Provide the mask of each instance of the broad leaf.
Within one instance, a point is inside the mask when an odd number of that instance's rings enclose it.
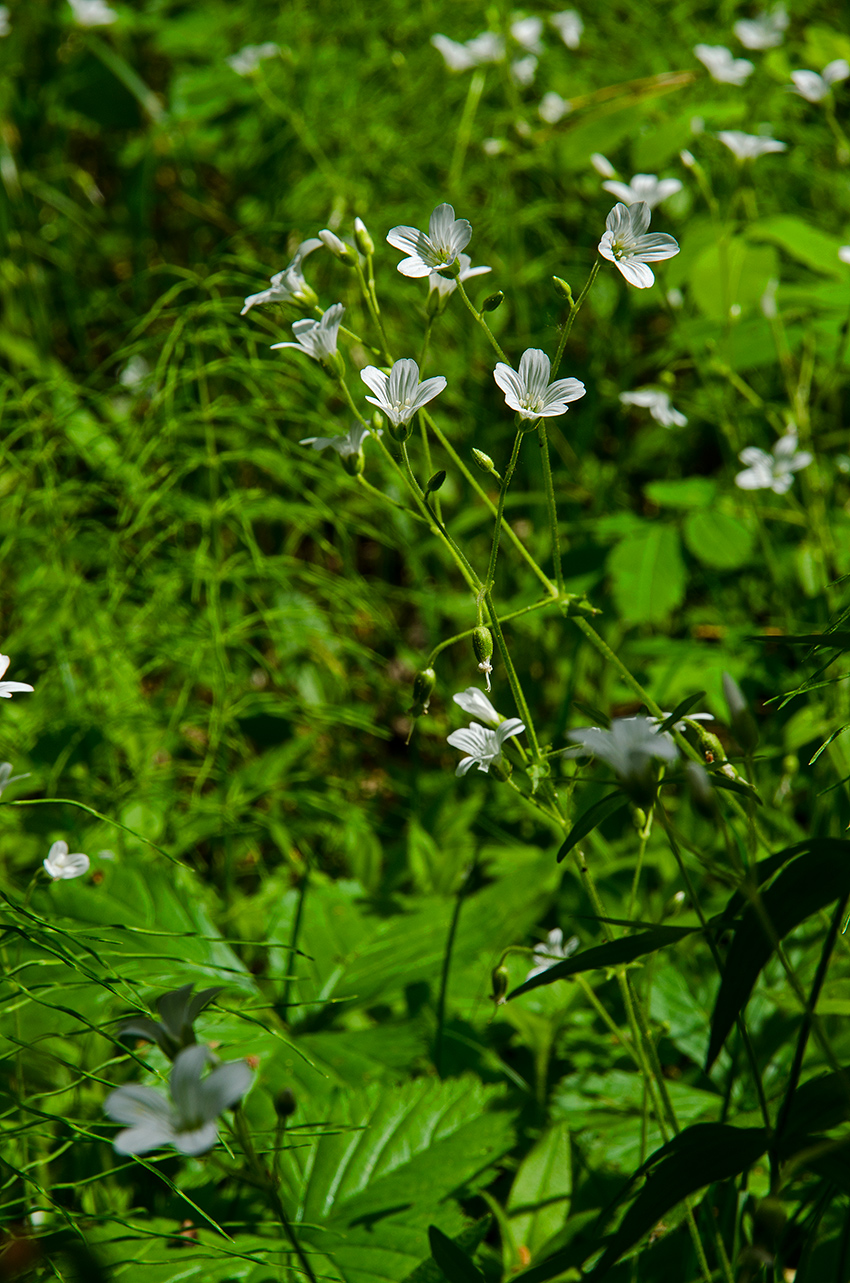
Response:
[[[464,1250],[432,1224],[428,1229],[428,1236],[432,1257],[449,1283],[484,1283],[484,1276]]]
[[[659,926],[631,937],[625,937],[594,947],[563,961],[554,964],[545,971],[527,980],[508,995],[508,1001],[540,986],[590,970],[626,965],[640,957],[676,943],[687,937],[700,931],[700,927],[675,927]]]
[[[513,1182],[507,1205],[512,1237],[517,1249],[526,1248],[532,1260],[536,1258],[540,1250],[562,1227],[568,1214],[572,1188],[569,1125],[564,1121],[550,1126],[521,1163]]]
[[[662,622],[680,605],[684,597],[686,574],[681,554],[678,532],[672,527],[654,524],[625,539],[614,548],[608,559],[608,567],[612,580],[612,592],[621,618],[628,623]]]

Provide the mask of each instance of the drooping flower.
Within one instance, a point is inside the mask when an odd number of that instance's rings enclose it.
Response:
[[[569,403],[583,397],[586,392],[585,384],[574,378],[558,379],[550,383],[551,363],[547,354],[540,349],[528,349],[521,358],[518,373],[502,361],[496,364],[493,378],[504,394],[507,406],[518,413],[521,419],[533,421],[541,417],[553,417],[567,413]]]
[[[554,91],[550,91],[543,96],[538,107],[538,113],[544,122],[550,124],[555,124],[571,112],[572,108],[571,103]]]
[[[445,276],[437,271],[431,271],[428,278],[429,293],[436,290],[443,300],[451,295],[456,289],[456,280]],[[483,274],[491,273],[492,268],[488,266],[472,267],[470,255],[461,253],[458,258],[460,268],[457,279],[463,282]]]
[[[524,733],[525,727],[519,718],[513,718],[503,721],[496,730],[487,729],[473,721],[469,727],[452,732],[447,738],[447,742],[453,747],[469,755],[461,760],[456,769],[456,776],[464,776],[475,764],[480,771],[487,772],[491,766],[500,763],[505,739]]]
[[[652,211],[658,204],[683,189],[681,181],[675,178],[660,179],[653,174],[635,174],[629,184],[614,180],[605,181],[602,185],[603,189],[614,195],[618,200],[629,206],[639,202],[645,202]]]
[[[735,482],[738,487],[746,490],[769,489],[777,494],[785,494],[793,483],[793,474],[809,465],[814,457],[809,451],[797,451],[798,441],[796,433],[787,431],[774,445],[771,454],[756,447],[748,447],[739,453],[739,460],[748,467],[736,475]]]
[[[679,754],[675,744],[668,732],[659,732],[646,716],[632,718],[614,719],[609,730],[594,727],[577,729],[569,732],[567,737],[580,747],[566,751],[568,756],[592,756],[607,763],[625,786],[642,790],[651,777],[652,765],[655,759],[667,762],[675,761]]]
[[[271,345],[271,350],[293,348],[304,351],[312,358],[320,362],[326,362],[337,353],[338,333],[345,307],[340,303],[336,303],[326,310],[320,320],[304,319],[294,322],[291,328],[297,341],[283,342]]]
[[[558,32],[566,46],[571,49],[579,48],[580,41],[584,28],[583,22],[579,14],[574,10],[568,10],[550,16],[549,22]]]
[[[11,773],[13,769],[12,764],[8,762],[0,763],[0,797],[7,786],[31,776],[29,772],[14,777]]]
[[[736,130],[718,131],[717,138],[740,160],[752,160],[765,154],[783,152],[788,148],[786,143],[759,135],[752,135]]]
[[[33,692],[33,686],[28,684],[14,681],[4,681],[0,680],[0,698],[11,698],[14,693]],[[0,678],[2,678],[7,670],[10,662],[10,657],[0,653]]]
[[[472,237],[471,223],[464,219],[455,219],[454,209],[450,204],[444,203],[435,208],[431,216],[427,235],[414,227],[398,226],[389,231],[386,238],[390,245],[408,255],[398,265],[399,272],[408,277],[415,278],[428,276],[432,270],[453,265]]]
[[[795,70],[790,73],[797,93],[811,103],[821,102],[829,96],[833,85],[847,79],[850,74],[850,64],[844,59],[838,59],[830,62],[820,74],[810,70]]]
[[[765,11],[752,20],[740,20],[734,24],[733,30],[738,39],[748,50],[762,50],[775,47],[781,44],[789,21],[787,12],[782,5],[774,7],[769,13]]]
[[[562,931],[559,927],[548,932],[546,940],[535,946],[533,950],[533,964],[526,977],[527,980],[547,970],[560,960],[564,960],[572,956],[578,948],[580,942],[578,936],[573,936],[564,941]]]
[[[415,413],[445,389],[447,382],[443,376],[433,376],[419,383],[419,367],[414,359],[405,358],[395,361],[388,376],[375,366],[367,366],[361,372],[361,378],[375,395],[365,399],[383,411],[397,427],[408,423]]]
[[[64,880],[76,878],[85,874],[91,865],[88,855],[81,853],[69,853],[68,843],[63,840],[58,840],[51,845],[48,855],[43,862],[43,866],[51,878],[55,880]]]
[[[506,720],[499,714],[485,694],[477,688],[471,687],[454,695],[453,700],[464,712],[494,727]]]
[[[118,1154],[140,1154],[169,1145],[185,1155],[198,1155],[208,1152],[218,1140],[217,1119],[223,1111],[236,1103],[250,1087],[254,1075],[244,1060],[219,1063],[206,1077],[202,1077],[203,1068],[214,1059],[207,1046],[196,1044],[179,1051],[170,1074],[170,1103],[160,1092],[148,1087],[132,1084],[117,1088],[107,1098],[104,1109],[111,1118],[128,1126],[114,1138],[113,1146]]]
[[[261,61],[274,57],[280,52],[279,46],[272,42],[264,42],[263,44],[245,46],[235,54],[227,57],[226,61],[233,71],[239,75],[245,77],[257,70],[260,65]]]
[[[109,25],[117,20],[119,15],[109,7],[105,0],[69,0],[76,23],[84,27],[92,27]]]
[[[321,247],[322,242],[317,238],[309,238],[302,243],[287,267],[271,278],[271,288],[246,298],[240,315],[245,315],[254,305],[270,302],[287,302],[291,301],[312,305],[316,299],[315,294],[306,282],[301,269],[302,262],[306,256]]]
[[[606,230],[598,246],[599,254],[613,262],[629,283],[639,288],[648,288],[654,284],[654,275],[647,263],[670,258],[679,252],[679,244],[670,234],[646,234],[651,218],[651,212],[646,202],[641,201],[629,207],[621,203],[617,203],[606,218]]]
[[[362,449],[363,441],[372,434],[369,429],[358,424],[353,424],[347,434],[339,434],[332,437],[313,437],[302,439],[299,444],[310,446],[317,451],[322,451],[329,447],[333,449],[343,458],[359,454]]]
[[[636,406],[648,409],[653,419],[664,427],[684,427],[688,421],[686,416],[673,407],[669,396],[666,392],[656,389],[647,388],[636,391],[621,393],[619,399],[622,404]]]
[[[693,51],[696,57],[705,65],[711,76],[716,82],[742,85],[754,69],[754,64],[746,59],[736,59],[728,48],[721,46],[710,46],[706,44],[698,44]]]
[[[119,1038],[130,1035],[156,1043],[167,1057],[173,1061],[183,1048],[196,1044],[193,1022],[222,990],[224,986],[214,986],[193,994],[194,984],[190,983],[159,996],[156,1006],[161,1020],[155,1021],[140,1012],[123,1022],[118,1031]]]

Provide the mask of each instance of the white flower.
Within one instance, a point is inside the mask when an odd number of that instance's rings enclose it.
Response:
[[[360,454],[364,439],[372,434],[368,428],[355,424],[350,428],[348,433],[326,438],[322,437],[314,437],[302,439],[299,444],[310,446],[317,451],[322,451],[329,447],[337,451],[342,458]],[[381,435],[380,430],[377,435]]]
[[[227,64],[240,76],[247,76],[257,70],[261,61],[276,56],[280,51],[279,46],[271,41],[258,45],[248,45],[226,59]]]
[[[0,38],[10,35],[11,30],[10,17],[10,12],[7,6],[0,4]]]
[[[632,177],[630,185],[613,179],[602,184],[603,189],[614,195],[618,200],[629,206],[638,202],[645,202],[651,210],[658,204],[682,189],[682,182],[675,178],[660,179],[653,174],[637,174]]]
[[[462,710],[472,717],[476,717],[492,726],[497,726],[505,720],[497,711],[487,697],[477,688],[471,687],[453,696],[454,702],[459,705]]]
[[[390,230],[386,237],[390,245],[408,255],[398,265],[399,272],[408,277],[415,278],[428,276],[432,270],[453,264],[472,237],[471,223],[464,219],[455,219],[454,210],[450,204],[444,203],[435,208],[431,216],[427,235],[414,227],[398,226]]]
[[[590,157],[590,161],[594,169],[604,178],[609,179],[614,177],[616,172],[613,166],[606,156],[600,153],[592,153]]]
[[[543,21],[538,17],[532,16],[516,19],[511,25],[511,35],[516,42],[531,53],[540,55],[543,51],[543,46],[541,42],[541,37],[543,29]]]
[[[559,960],[567,959],[575,953],[579,946],[579,939],[576,935],[564,942],[561,928],[556,928],[548,932],[546,941],[534,946],[533,955],[534,964],[526,976],[527,980],[547,970]]]
[[[68,843],[63,840],[58,840],[51,845],[48,855],[43,862],[43,866],[53,880],[63,880],[76,878],[83,875],[88,871],[90,864],[89,857],[83,853],[69,853]]]
[[[698,44],[693,51],[696,57],[704,64],[715,82],[742,85],[754,69],[754,64],[746,59],[736,59],[728,48],[721,46],[711,46],[704,44]]]
[[[320,320],[304,319],[294,322],[291,328],[297,341],[279,343],[271,346],[271,350],[294,348],[305,351],[309,356],[318,361],[323,362],[337,353],[338,333],[345,307],[340,303],[336,303],[326,310]]]
[[[795,432],[788,432],[775,443],[771,455],[756,447],[748,447],[739,453],[740,461],[749,466],[735,476],[735,482],[738,487],[746,490],[769,489],[778,494],[786,494],[793,482],[793,473],[807,467],[812,461],[813,455],[806,451],[797,452],[798,439]]]
[[[789,21],[786,10],[781,5],[776,7],[769,13],[762,13],[754,20],[741,20],[735,23],[733,29],[739,41],[749,50],[762,50],[775,47],[782,43],[784,33]]]
[[[828,97],[834,84],[847,79],[850,74],[850,64],[844,59],[838,59],[829,63],[820,74],[810,70],[795,70],[790,74],[797,93],[811,103],[817,103]]]
[[[23,692],[32,692],[34,688],[29,684],[12,681],[0,681],[0,698],[11,698],[14,693]],[[5,655],[0,654],[0,678],[2,678],[8,668],[10,661],[10,657]]]
[[[138,354],[131,357],[119,376],[119,382],[121,386],[132,389],[140,389],[150,380],[151,368],[147,360],[142,355]]]
[[[482,148],[486,155],[493,157],[498,155],[505,151],[507,145],[504,140],[496,138],[488,138],[482,141]]]
[[[476,65],[474,59],[464,44],[455,41],[441,34],[436,34],[431,37],[431,43],[442,55],[448,69],[455,72],[465,71]]]
[[[500,35],[492,32],[484,32],[466,42],[466,49],[476,65],[499,62],[504,58],[505,54],[504,38]]]
[[[517,412],[522,419],[534,420],[540,417],[553,417],[567,413],[568,403],[585,396],[585,385],[575,378],[558,379],[550,383],[551,363],[547,354],[538,349],[528,349],[521,358],[518,373],[502,361],[496,364],[493,378],[504,394],[507,406]]]
[[[116,21],[119,15],[106,4],[104,0],[69,0],[77,24],[84,27],[92,27],[108,25]]]
[[[301,269],[302,262],[305,257],[321,246],[322,242],[317,238],[311,238],[302,242],[288,266],[271,278],[271,288],[246,298],[240,315],[245,315],[254,305],[270,302],[284,302],[291,301],[310,303],[314,302],[315,296],[307,285]]]
[[[584,28],[583,22],[579,14],[574,10],[568,10],[550,16],[549,22],[557,30],[566,46],[571,49],[579,48],[580,41]]]
[[[429,286],[429,293],[436,290],[442,299],[449,296],[456,290],[456,279],[446,277],[437,271],[431,271],[428,278]],[[458,279],[462,282],[493,271],[489,266],[471,267],[471,257],[462,253],[458,258],[460,269]]]
[[[128,1125],[128,1129],[118,1133],[113,1143],[118,1154],[142,1154],[169,1144],[186,1155],[202,1155],[214,1146],[218,1138],[217,1119],[222,1112],[236,1103],[250,1087],[253,1076],[246,1062],[241,1060],[219,1064],[203,1079],[201,1075],[206,1063],[214,1058],[203,1044],[193,1044],[180,1051],[175,1058],[170,1077],[171,1104],[161,1093],[151,1088],[133,1084],[117,1088],[107,1098],[104,1108],[113,1120]]]
[[[622,404],[636,406],[648,409],[653,419],[664,427],[684,427],[687,423],[687,417],[672,406],[669,395],[665,392],[660,390],[647,388],[632,392],[621,393],[619,398]]]
[[[365,399],[385,412],[395,426],[407,424],[416,412],[444,390],[447,385],[444,376],[434,376],[419,383],[419,369],[415,360],[406,357],[394,363],[388,376],[376,367],[367,365],[361,372],[361,378],[375,395]]]
[[[609,764],[620,779],[626,783],[645,780],[649,772],[653,759],[671,762],[678,757],[678,750],[668,732],[659,732],[647,717],[641,716],[636,718],[614,719],[609,731],[594,727],[568,731],[568,738],[579,744],[579,748],[566,751],[568,756],[593,756]]]
[[[786,143],[759,135],[750,135],[738,130],[718,131],[717,137],[739,160],[748,160],[757,158],[761,155],[776,152],[783,152],[788,148]]]
[[[838,256],[841,261],[847,264],[850,264],[850,245],[839,247]]]
[[[679,252],[678,242],[669,234],[645,234],[651,219],[650,207],[644,202],[640,201],[630,207],[618,202],[606,218],[606,230],[598,246],[599,253],[616,265],[627,281],[638,288],[648,288],[654,284],[654,274],[646,263],[666,259]]]
[[[522,58],[514,61],[511,65],[511,71],[517,84],[525,88],[533,82],[536,72],[538,59],[534,54],[528,54]]]
[[[13,768],[11,763],[4,762],[0,764],[0,797],[6,787],[15,782],[29,777],[30,773],[14,776],[11,773]]]
[[[469,755],[460,761],[456,769],[456,776],[464,776],[474,764],[478,766],[479,771],[488,772],[491,765],[501,762],[502,749],[505,739],[522,733],[526,728],[519,718],[511,718],[502,722],[496,730],[486,729],[473,721],[469,727],[452,732],[447,738],[448,744]]]
[[[557,93],[550,90],[543,97],[538,108],[538,113],[543,121],[550,124],[555,124],[572,111],[571,104]]]

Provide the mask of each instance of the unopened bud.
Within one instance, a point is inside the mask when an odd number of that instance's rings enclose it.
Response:
[[[396,424],[390,421],[388,425],[388,430],[391,437],[397,442],[401,443],[406,441],[411,433],[411,426],[410,422]]]
[[[290,1089],[286,1088],[279,1091],[274,1098],[274,1107],[277,1114],[280,1119],[286,1119],[296,1112],[297,1102],[294,1094]]]
[[[473,447],[471,452],[474,460],[478,467],[483,471],[492,475],[495,479],[501,483],[502,478],[496,469],[493,460],[486,454],[482,451]]]
[[[355,243],[359,251],[365,255],[373,255],[375,247],[372,239],[363,221],[359,217],[354,220],[354,233]]]
[[[365,458],[363,450],[361,449],[355,453],[341,456],[342,466],[347,473],[352,476],[357,476],[363,473],[365,466]]]
[[[372,427],[376,433],[382,432],[385,426],[385,420],[380,411],[376,410],[372,412],[371,421]]]
[[[340,239],[335,233],[328,229],[324,229],[319,232],[319,238],[325,247],[340,260],[351,266],[357,262],[353,249]]]
[[[425,497],[439,490],[442,486],[446,479],[447,474],[445,470],[441,470],[433,474],[428,481],[425,488]]]
[[[417,717],[428,712],[430,704],[430,698],[435,686],[436,678],[435,671],[431,666],[418,672],[414,680],[413,689],[413,703],[408,711],[411,716]]]
[[[696,159],[692,153],[689,150],[685,149],[680,152],[680,159],[682,164],[689,168],[695,167],[696,163]]]
[[[493,670],[490,660],[493,653],[493,641],[491,632],[486,626],[480,625],[474,631],[472,636],[474,653],[478,663],[478,668],[485,676],[487,692],[491,691],[490,675]]]
[[[553,281],[557,293],[572,305],[573,299],[571,288],[568,282],[562,278],[553,275]]]
[[[504,292],[500,290],[486,297],[481,306],[481,312],[495,312],[504,300]]]
[[[502,964],[493,970],[491,976],[492,990],[491,997],[497,1006],[504,1004],[509,981],[509,974],[507,968]]]
[[[722,679],[724,693],[730,713],[731,728],[738,743],[746,754],[751,754],[757,746],[759,741],[758,727],[738,684],[729,674],[724,672]]]

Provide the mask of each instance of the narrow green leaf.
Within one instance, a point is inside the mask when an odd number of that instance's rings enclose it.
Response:
[[[535,1260],[540,1250],[562,1227],[567,1216],[572,1191],[569,1128],[565,1120],[549,1126],[523,1160],[515,1176],[507,1204],[513,1240],[519,1248],[525,1248]]]
[[[676,943],[690,935],[700,931],[701,927],[685,927],[681,928],[658,926],[651,930],[634,936],[621,938],[589,949],[573,957],[553,965],[516,988],[508,996],[508,1000],[515,998],[540,986],[590,970],[625,965],[640,957]]]
[[[833,647],[839,649],[850,649],[850,632],[844,631],[836,631],[824,633],[793,635],[756,635],[752,640],[775,643],[783,642],[795,645],[810,645],[814,647]]]
[[[493,1223],[492,1216],[486,1215],[466,1227],[453,1239],[455,1246],[463,1250],[465,1254],[473,1254],[487,1235]],[[430,1255],[403,1279],[401,1283],[443,1283],[443,1272],[437,1263],[434,1255]]]
[[[428,1236],[433,1258],[450,1283],[484,1283],[484,1276],[464,1250],[432,1224],[428,1229]]]
[[[669,731],[675,724],[689,713],[705,696],[706,691],[699,691],[681,701],[667,717],[660,724],[658,728],[659,732]]]
[[[776,1141],[779,1154],[784,1160],[807,1146],[813,1133],[822,1133],[836,1127],[850,1117],[850,1065],[841,1071],[823,1074],[811,1079],[799,1086],[794,1094],[785,1124]]]
[[[556,859],[558,863],[562,862],[571,849],[607,817],[613,814],[625,806],[628,800],[624,794],[618,791],[607,795],[592,805],[578,818],[558,852]]]

